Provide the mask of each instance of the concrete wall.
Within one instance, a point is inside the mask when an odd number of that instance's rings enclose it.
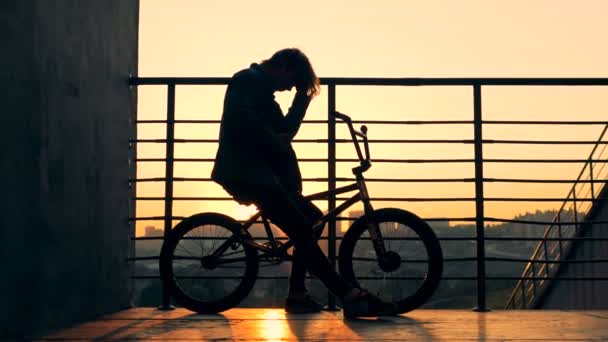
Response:
[[[563,280],[553,282],[540,302],[538,307],[544,309],[608,309],[608,281],[571,281]],[[562,265],[558,277],[595,278],[608,278],[608,263],[566,264]],[[608,241],[584,241],[577,244],[570,255],[569,259],[594,259],[608,259]],[[583,237],[608,238],[608,224],[598,224],[587,230]],[[597,211],[591,214],[590,219],[598,221],[608,221],[608,203],[604,202],[597,207]],[[608,197],[608,188],[604,187],[600,197]]]
[[[3,47],[0,57],[1,143],[0,173],[2,204],[0,219],[0,336],[31,335],[93,318],[97,315],[116,311],[130,305],[131,272],[127,259],[133,249],[128,222],[130,211],[128,180],[135,168],[129,164],[128,138],[135,136],[136,93],[127,84],[128,74],[137,72],[138,0],[1,0],[0,5],[0,35]]]

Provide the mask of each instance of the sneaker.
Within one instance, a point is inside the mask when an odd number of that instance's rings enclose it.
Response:
[[[310,295],[307,295],[303,298],[293,298],[287,297],[285,303],[285,312],[295,314],[314,313],[322,312],[323,306],[315,301]]]
[[[360,289],[360,293],[354,298],[347,300],[343,300],[343,314],[345,318],[362,317],[369,317],[393,315],[398,314],[398,308],[394,303],[386,302],[365,290]]]

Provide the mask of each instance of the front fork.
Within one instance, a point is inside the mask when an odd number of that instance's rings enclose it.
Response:
[[[364,209],[365,215],[368,219],[367,228],[373,247],[376,253],[379,267],[385,272],[392,272],[397,270],[401,265],[401,258],[398,253],[391,251],[387,251],[380,228],[380,224],[374,219],[374,210],[370,202],[370,200],[365,183],[361,177],[358,177],[358,183],[361,194],[361,199],[364,205]]]
[[[383,238],[381,233],[379,224],[375,220],[371,219],[367,224],[367,229],[375,251],[377,255],[379,260],[383,259],[387,253]],[[373,216],[369,216],[370,218]]]
[[[357,176],[357,182],[360,192],[361,199],[363,203],[364,207],[364,212],[366,217],[370,218],[367,224],[367,229],[373,245],[375,251],[379,260],[382,260],[386,254],[386,250],[383,238],[381,233],[379,224],[373,219],[374,210],[372,205],[370,199],[367,188],[362,176]]]

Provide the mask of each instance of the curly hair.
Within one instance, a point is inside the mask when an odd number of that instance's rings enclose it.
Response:
[[[307,56],[300,50],[296,48],[286,48],[276,52],[268,59],[261,62],[263,64],[271,65],[277,67],[284,67],[295,72],[295,84],[296,88],[306,90],[307,95],[312,96],[318,95],[320,91],[320,82]]]

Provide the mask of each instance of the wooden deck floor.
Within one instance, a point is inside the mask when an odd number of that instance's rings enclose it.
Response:
[[[517,341],[527,340],[554,341],[580,341],[599,340],[608,341],[608,311],[494,311],[487,313],[480,313],[464,310],[418,310],[401,316],[366,319],[344,320],[340,312],[324,312],[319,314],[287,315],[280,309],[232,309],[220,315],[200,315],[181,309],[165,312],[150,308],[136,308],[103,317],[95,321],[86,323],[48,335],[40,340],[140,340],[195,341],[203,340],[224,341],[296,340],[365,341]]]

